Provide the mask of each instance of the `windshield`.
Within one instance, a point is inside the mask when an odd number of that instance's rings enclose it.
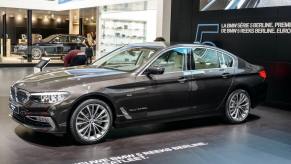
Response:
[[[144,48],[122,48],[116,50],[112,52],[100,59],[96,61],[93,65],[95,65],[99,67],[100,68],[105,68],[112,69],[120,71],[129,72],[131,72],[135,70],[141,66],[150,59],[157,50],[158,49]]]
[[[49,42],[50,41],[58,35],[51,35],[47,37],[43,39],[42,38],[42,42]]]

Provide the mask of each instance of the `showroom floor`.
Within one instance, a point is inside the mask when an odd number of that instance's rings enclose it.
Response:
[[[12,82],[32,72],[32,68],[0,68],[0,77],[1,81],[0,90],[0,164],[28,164],[35,163],[84,164],[103,162],[112,163],[134,163],[167,164],[191,164],[195,163],[204,164],[224,164],[229,163],[233,164],[256,163],[270,164],[268,163],[291,164],[291,111],[282,110],[261,106],[254,110],[247,123],[239,125],[230,125],[224,124],[219,118],[211,118],[176,122],[164,124],[150,125],[113,130],[113,131],[105,142],[95,145],[85,146],[77,145],[74,142],[63,137],[57,137],[52,135],[35,133],[30,130],[18,125],[8,117],[8,101],[9,87]]]

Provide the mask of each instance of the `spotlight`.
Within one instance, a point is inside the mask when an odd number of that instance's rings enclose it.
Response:
[[[17,21],[20,22],[24,19],[23,18],[21,15],[18,15],[16,18]]]
[[[44,16],[43,22],[46,23],[50,22],[49,21],[49,20],[48,16]]]
[[[59,24],[62,20],[59,16],[56,21],[57,21]]]
[[[92,15],[91,20],[94,20],[94,16],[93,17]]]
[[[36,17],[34,16],[32,16],[32,22],[35,22],[36,21]]]

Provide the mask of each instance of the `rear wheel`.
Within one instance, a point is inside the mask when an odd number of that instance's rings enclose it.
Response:
[[[94,144],[99,142],[103,140],[106,136],[110,130],[112,125],[112,113],[109,107],[105,102],[95,99],[89,99],[91,100],[87,100],[79,105],[74,112],[70,120],[70,128],[72,135],[76,141],[82,144]]]
[[[249,114],[251,106],[251,100],[249,95],[247,92],[247,91],[240,89],[233,91],[229,96],[226,102],[225,107],[225,117],[228,122],[236,124],[237,123],[241,123],[245,121]]]

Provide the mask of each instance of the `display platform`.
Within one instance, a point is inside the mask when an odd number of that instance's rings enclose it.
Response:
[[[291,161],[291,130],[289,125],[291,125],[291,112],[287,110],[282,110],[263,106],[259,106],[254,110],[246,123],[238,125],[229,125],[224,123],[218,118],[210,118],[184,121],[161,124],[141,126],[119,129],[114,129],[105,141],[99,144],[86,146],[78,145],[68,138],[59,136],[37,133],[20,126],[8,117],[8,104],[9,87],[13,81],[33,72],[33,68],[0,68],[0,75],[7,78],[0,86],[0,124],[6,126],[0,126],[1,135],[0,136],[0,163],[11,163],[18,164],[40,163],[67,164],[112,163],[116,162],[123,163],[141,163],[178,164],[176,163],[191,164],[196,163],[203,164],[216,163],[214,164],[241,163],[272,163],[289,164]]]

